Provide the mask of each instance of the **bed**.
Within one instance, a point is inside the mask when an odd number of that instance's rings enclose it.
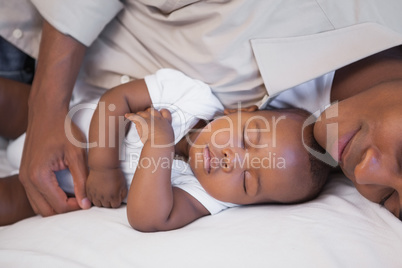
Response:
[[[243,207],[233,208],[213,216],[205,217],[181,229],[167,232],[151,233],[142,233],[134,230],[130,227],[126,218],[125,206],[118,209],[92,208],[86,211],[79,211],[46,218],[36,216],[9,226],[0,227],[0,267],[203,267],[393,267],[402,267],[402,223],[386,210],[378,205],[365,200],[345,177],[339,174],[334,174],[318,198],[305,204],[282,206],[278,205]],[[3,142],[0,152],[0,175],[5,177],[12,169],[6,160]]]

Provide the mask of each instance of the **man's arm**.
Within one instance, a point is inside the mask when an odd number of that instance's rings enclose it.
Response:
[[[86,50],[85,46],[68,36],[63,35],[45,21],[44,23],[37,68],[29,99],[28,122],[27,132],[20,171],[20,179],[26,191],[30,202],[35,212],[44,216],[90,207],[90,203],[86,198],[85,190],[86,166],[85,148],[78,148],[71,144],[67,138],[64,129],[64,121],[67,115],[73,87]],[[74,181],[76,198],[68,198],[57,183],[54,171],[65,169],[69,168],[73,176]],[[85,141],[85,137],[74,124],[72,130],[76,140]]]
[[[144,80],[136,80],[111,89],[102,96],[92,118],[89,133],[89,142],[90,146],[88,156],[89,174],[86,187],[88,197],[96,206],[111,207],[119,207],[122,201],[127,196],[127,190],[126,181],[120,167],[120,152],[121,144],[129,125],[125,124],[131,121],[125,120],[124,114],[129,113],[142,111],[150,107],[152,103]]]
[[[177,229],[201,217],[209,214],[205,207],[189,194],[178,188],[173,188],[171,184],[171,169],[174,153],[174,136],[171,124],[171,116],[169,111],[165,110],[157,111],[152,109],[127,117],[135,123],[142,140],[144,140],[144,146],[140,158],[129,192],[127,203],[127,213],[129,222],[132,227],[140,231],[148,232]]]

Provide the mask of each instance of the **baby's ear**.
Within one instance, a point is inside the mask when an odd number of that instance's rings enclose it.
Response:
[[[253,112],[258,110],[258,106],[254,105],[251,106],[238,109],[237,108],[231,109],[224,109],[224,115],[227,115],[238,112]]]

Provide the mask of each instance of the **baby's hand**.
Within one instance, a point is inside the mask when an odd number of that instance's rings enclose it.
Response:
[[[144,144],[148,141],[152,141],[154,145],[171,145],[174,141],[174,134],[173,129],[171,125],[172,121],[171,113],[167,109],[162,109],[159,111],[153,108],[148,108],[147,110],[139,112],[135,114],[126,114],[125,117],[134,123],[135,123],[137,131],[141,139]]]
[[[123,173],[119,167],[115,169],[110,169],[98,170],[90,169],[89,175],[86,184],[86,188],[87,196],[95,206],[100,207],[114,208],[118,208],[127,195],[127,186],[125,178]]]

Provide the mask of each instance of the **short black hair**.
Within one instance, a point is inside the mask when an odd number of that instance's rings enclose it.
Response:
[[[332,167],[326,163],[322,161],[312,154],[308,152],[310,167],[310,171],[312,178],[312,182],[310,194],[302,201],[308,201],[317,197],[323,188],[327,180]],[[321,153],[325,153],[325,151],[318,143],[314,137],[313,132],[314,131],[310,131],[307,135],[304,140],[306,144],[313,150]]]
[[[307,195],[302,198],[295,201],[292,203],[300,203],[308,201],[313,199],[317,197],[323,188],[327,180],[332,167],[326,163],[322,161],[310,153],[306,150],[308,154],[310,166],[311,183],[312,184],[308,185],[309,189]],[[307,146],[314,151],[321,153],[325,153],[325,149],[320,146],[314,137],[313,130],[313,124],[312,124],[302,129],[304,135],[301,135],[303,138],[302,142]],[[281,108],[272,110],[281,113],[290,113],[301,117],[304,121],[314,115],[308,111],[304,109],[300,108]]]

